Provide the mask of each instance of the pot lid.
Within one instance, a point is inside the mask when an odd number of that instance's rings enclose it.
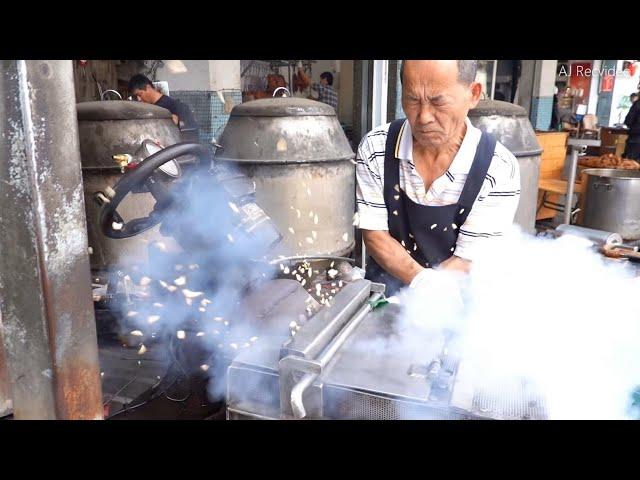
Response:
[[[250,101],[240,104],[234,107],[231,112],[231,116],[277,117],[282,116],[337,116],[334,108],[327,104],[309,99],[290,97],[277,97]]]
[[[134,101],[126,101],[115,100],[111,101],[101,101],[83,102],[77,104],[78,121],[125,120],[150,119],[170,119],[171,115],[170,111],[164,108],[155,105]]]
[[[592,168],[590,169],[585,169],[581,172],[588,175],[607,178],[626,179],[631,179],[636,180],[640,178],[640,171],[638,170],[623,169],[603,168]]]
[[[468,117],[476,117],[496,115],[503,116],[527,116],[527,112],[525,108],[521,106],[507,102],[494,100],[481,100],[476,107],[468,112]]]
[[[526,109],[521,106],[502,101],[488,100],[481,100],[475,109],[468,111],[468,118],[474,126],[485,132],[493,134],[495,138],[517,157],[529,157],[541,155],[542,150],[528,116]]]

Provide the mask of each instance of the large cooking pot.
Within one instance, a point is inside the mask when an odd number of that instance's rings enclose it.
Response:
[[[219,142],[223,146],[216,151],[215,160],[234,165],[255,182],[257,202],[274,221],[284,237],[283,253],[309,256],[319,254],[343,256],[354,248],[353,217],[355,209],[355,156],[332,107],[320,102],[298,98],[273,98],[251,101],[234,107]]]
[[[520,106],[506,102],[491,100],[481,100],[475,108],[469,111],[468,116],[472,124],[481,130],[492,134],[517,158],[520,172],[521,193],[518,207],[513,221],[529,233],[535,233],[535,221],[537,206],[538,183],[542,149],[539,144],[526,110]]]
[[[640,239],[640,171],[611,169],[587,169],[583,171],[587,179],[584,191],[585,198],[584,207],[583,225],[590,228],[619,233],[626,240],[635,240]]]
[[[98,218],[100,214],[101,204],[95,195],[105,192],[119,181],[123,174],[113,156],[119,154],[127,154],[137,157],[144,142],[148,140],[156,141],[166,147],[181,142],[180,131],[173,122],[169,110],[137,101],[105,101],[85,102],[77,104],[78,127],[89,244],[92,250],[90,257],[92,270],[103,270],[120,265],[129,265],[133,263],[147,263],[147,246],[154,241],[162,241],[168,245],[173,245],[173,239],[163,236],[157,226],[137,236],[124,239],[112,239],[105,236],[100,229]],[[119,212],[125,220],[148,216],[155,204],[153,196],[146,189],[129,194],[120,207]]]

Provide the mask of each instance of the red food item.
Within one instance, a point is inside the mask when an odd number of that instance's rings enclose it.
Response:
[[[306,79],[303,75],[299,75],[295,73],[294,73],[292,78],[293,86],[293,91],[295,92],[299,91],[301,92],[308,88],[310,84],[307,78]]]
[[[263,91],[248,92],[254,99],[271,98],[276,89],[280,87],[287,87],[287,84],[283,76],[279,74],[269,74],[267,77],[267,89]],[[275,96],[282,96],[285,92],[280,90]]]

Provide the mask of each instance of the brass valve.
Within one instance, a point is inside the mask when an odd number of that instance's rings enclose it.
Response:
[[[130,154],[117,154],[112,156],[113,160],[117,163],[120,168],[122,173],[124,173],[125,166],[126,167],[132,162],[133,158]]]

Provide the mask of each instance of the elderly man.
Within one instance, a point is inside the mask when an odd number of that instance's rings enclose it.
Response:
[[[370,259],[367,268],[367,278],[387,284],[387,291],[392,293],[405,285],[418,286],[428,284],[438,275],[437,269],[445,269],[467,272],[481,245],[500,236],[512,222],[519,202],[520,184],[518,163],[513,154],[491,136],[474,127],[467,118],[467,112],[478,104],[482,89],[482,84],[475,82],[477,61],[403,61],[401,69],[402,107],[407,117],[375,129],[364,137],[358,149],[356,173],[357,187],[358,221]]]

